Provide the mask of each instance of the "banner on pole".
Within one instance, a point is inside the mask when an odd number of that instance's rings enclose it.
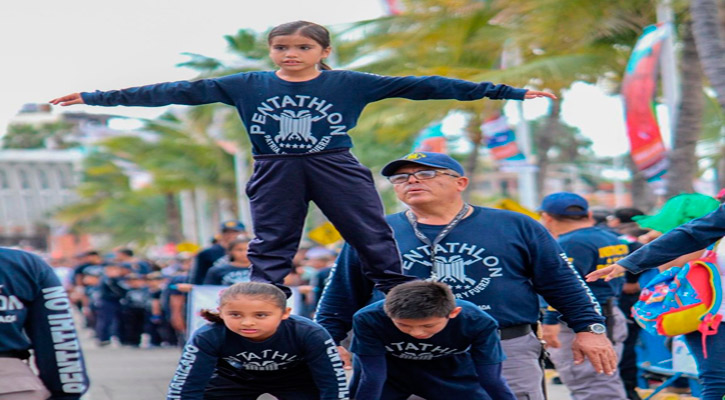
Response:
[[[632,158],[638,170],[642,171],[648,182],[653,183],[660,180],[667,170],[666,150],[662,138],[655,111],[655,97],[657,85],[657,75],[661,48],[665,38],[671,35],[671,24],[658,24],[646,27],[642,35],[637,42],[627,65],[623,80],[621,93],[623,98],[628,137],[630,142]]]
[[[505,115],[497,114],[492,117],[485,120],[481,127],[485,137],[487,146],[493,158],[498,162],[500,167],[526,166],[527,162],[526,158],[519,148],[514,130],[510,126]]]
[[[442,123],[436,124],[426,128],[419,133],[413,146],[412,152],[424,151],[425,152],[431,152],[447,154],[447,140],[444,133],[442,131]]]

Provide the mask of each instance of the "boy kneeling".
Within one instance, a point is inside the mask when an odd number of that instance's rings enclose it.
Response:
[[[437,282],[416,281],[399,285],[390,291],[385,300],[374,303],[358,311],[353,317],[353,329],[354,333],[351,349],[357,356],[360,363],[360,376],[354,378],[358,388],[352,388],[356,400],[403,400],[414,394],[429,400],[483,400],[487,399],[516,400],[501,374],[501,363],[504,358],[495,320],[472,303],[456,299],[447,285]]]

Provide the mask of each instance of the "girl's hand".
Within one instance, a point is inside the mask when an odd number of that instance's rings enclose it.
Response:
[[[50,104],[57,105],[66,106],[78,104],[85,104],[79,92],[67,95],[49,101]]]
[[[602,269],[596,270],[592,272],[586,276],[586,282],[593,282],[603,277],[606,283],[607,282],[617,277],[626,272],[626,269],[620,265],[616,264],[613,264],[609,266]]]
[[[528,90],[525,94],[525,99],[531,99],[545,97],[553,99],[557,99],[557,97],[553,94],[548,92],[540,91]]]

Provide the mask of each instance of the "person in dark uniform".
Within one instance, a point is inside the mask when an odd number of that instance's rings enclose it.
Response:
[[[393,183],[396,195],[411,209],[387,216],[403,259],[403,272],[421,279],[430,279],[448,284],[457,298],[469,301],[488,313],[497,321],[501,330],[501,344],[508,358],[502,364],[504,378],[519,400],[544,400],[542,384],[544,376],[541,366],[542,346],[534,331],[539,318],[539,294],[564,314],[564,318],[576,332],[576,355],[582,362],[585,356],[603,372],[613,372],[616,366],[616,356],[607,337],[593,332],[606,320],[596,311],[596,303],[578,274],[567,262],[561,248],[543,226],[527,216],[515,212],[468,205],[461,197],[469,182],[462,165],[448,155],[426,152],[416,152],[389,163],[380,172]],[[315,318],[339,344],[351,329],[354,312],[383,297],[362,272],[361,260],[353,247],[346,243],[341,252],[321,298]],[[344,358],[348,358],[343,346],[339,348]]]
[[[335,400],[348,398],[345,374],[334,342],[323,328],[307,318],[291,315],[286,303],[286,296],[283,291],[271,284],[255,282],[241,282],[233,285],[221,292],[218,312],[203,309],[202,316],[212,322],[196,330],[185,347],[167,394],[167,400],[197,400],[206,399],[229,400],[255,400],[263,394],[268,393],[281,400]]]
[[[71,312],[71,303],[64,288],[51,268],[39,257],[27,252],[0,247],[0,327],[0,400],[39,400],[48,399],[77,400],[86,392],[89,384],[82,352]],[[29,361],[32,352],[38,373],[37,377],[31,369]]]
[[[596,226],[586,199],[574,193],[560,192],[546,196],[543,200],[540,208],[542,224],[551,232],[565,252],[568,260],[582,276],[624,258],[628,253],[628,246],[620,241],[617,235],[608,229]],[[550,308],[545,314],[543,324],[543,333],[550,355],[562,381],[570,390],[574,399],[583,400],[626,400],[625,388],[619,374],[603,374],[590,364],[575,362],[571,349],[576,333],[568,324],[559,320],[560,314]],[[609,282],[600,281],[587,283],[606,319],[606,327],[601,325],[600,334],[606,334],[613,344],[618,356],[620,357],[627,334],[626,317],[616,305],[625,279],[621,277],[616,280]]]
[[[221,224],[220,231],[220,235],[217,241],[209,247],[204,249],[197,254],[190,276],[190,280],[188,283],[200,285],[204,283],[208,271],[221,259],[227,255],[227,248],[231,242],[239,238],[245,231],[245,227],[243,223],[239,221],[226,221]],[[219,265],[226,264],[226,262],[220,262]]]
[[[393,288],[384,301],[374,303],[357,312],[354,317],[354,332],[351,349],[357,355],[361,365],[361,376],[354,394],[357,400],[404,400],[413,394],[421,396],[428,400],[477,399],[517,400],[502,375],[502,362],[505,357],[502,350],[496,321],[484,311],[468,301],[456,300],[451,290],[446,284],[438,282],[416,281],[403,284]]]

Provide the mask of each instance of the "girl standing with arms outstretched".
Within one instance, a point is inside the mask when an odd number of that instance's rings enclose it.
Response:
[[[55,99],[50,102],[59,105],[85,104],[105,106],[162,106],[172,104],[196,105],[219,102],[235,106],[250,136],[255,162],[253,175],[247,185],[256,237],[250,244],[249,257],[253,264],[252,279],[274,283],[289,293],[282,283],[292,267],[292,260],[300,241],[309,201],[313,201],[359,254],[367,275],[383,293],[398,284],[412,279],[401,274],[400,256],[390,228],[383,218],[384,211],[370,172],[348,150],[353,146],[348,131],[355,127],[359,115],[368,103],[395,97],[417,100],[438,99],[478,100],[483,98],[520,100],[541,97],[555,98],[552,94],[483,82],[477,83],[437,76],[413,77],[392,77],[352,71],[332,70],[323,62],[331,52],[329,32],[323,26],[303,21],[297,21],[274,27],[268,37],[270,56],[279,70],[240,73],[219,78],[165,83],[121,90],[76,93]]]
[[[212,323],[197,330],[185,347],[174,376],[169,386],[167,400],[196,400],[200,399],[239,400],[255,400],[264,393],[271,394],[280,400],[335,400],[348,398],[344,371],[334,343],[329,334],[321,327],[307,318],[291,315],[286,303],[286,296],[280,289],[270,284],[254,282],[245,282],[232,285],[220,294],[218,313],[207,310],[202,311],[202,316]]]

